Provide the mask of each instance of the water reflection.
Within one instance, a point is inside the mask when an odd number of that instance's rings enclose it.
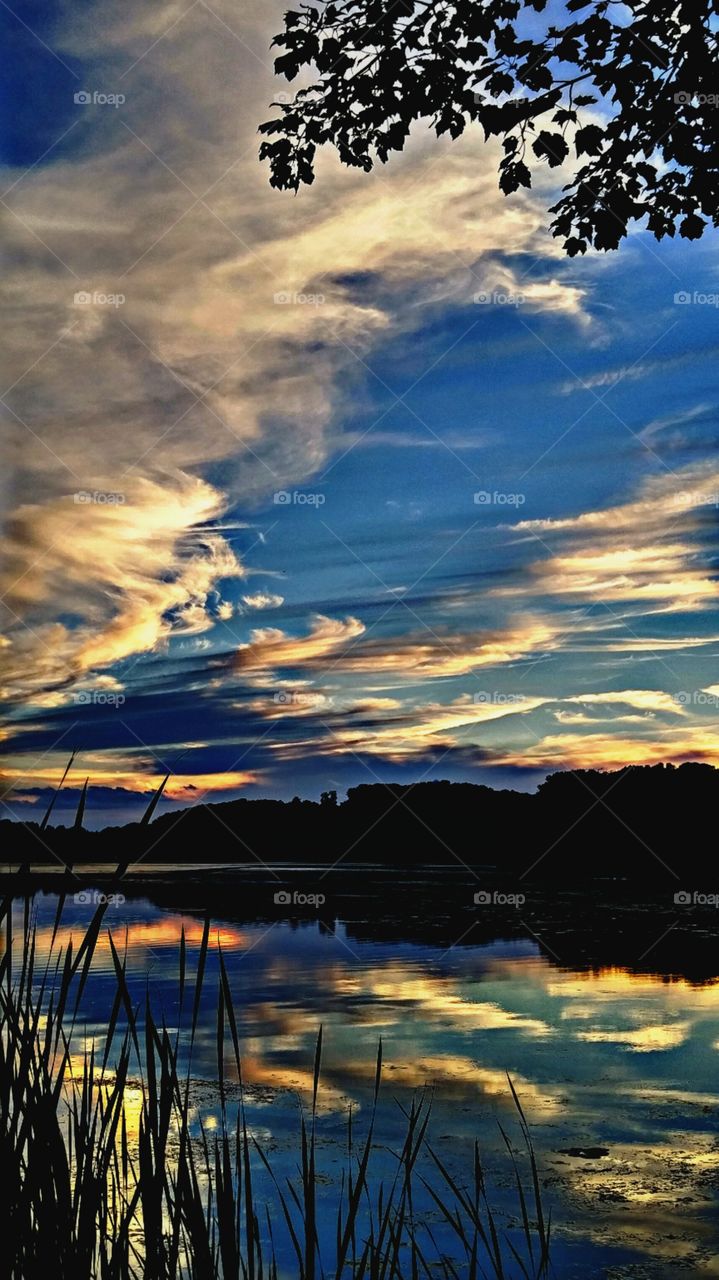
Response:
[[[573,952],[582,915],[541,912],[531,925],[514,917],[483,925],[484,938],[446,944],[447,919],[430,921],[422,941],[418,913],[373,912],[356,895],[344,918],[288,920],[266,910],[252,918],[253,903],[226,888],[224,912],[212,897],[210,948],[193,1066],[193,1108],[204,1124],[213,1124],[218,946],[225,956],[243,1047],[243,1074],[251,1090],[251,1121],[279,1158],[293,1161],[298,1095],[309,1095],[314,1040],[320,1023],[324,1026],[325,1058],[320,1102],[329,1144],[341,1141],[348,1106],[361,1115],[370,1099],[378,1037],[382,1036],[385,1062],[384,1137],[390,1143],[404,1126],[397,1105],[419,1086],[435,1086],[433,1130],[438,1147],[460,1172],[476,1133],[496,1170],[499,1195],[510,1186],[497,1124],[512,1115],[507,1073],[512,1075],[533,1129],[557,1226],[559,1276],[624,1276],[641,1263],[647,1275],[670,1275],[678,1265],[697,1275],[719,1275],[719,1232],[714,1224],[719,1166],[717,1066],[719,1047],[719,979],[680,976],[675,958],[664,972],[639,972],[621,964],[581,968],[557,962],[545,940],[564,936],[564,952]],[[197,903],[197,888],[154,887],[111,909],[105,921],[126,964],[132,1000],[141,1005],[148,989],[174,1035],[178,1021],[178,950],[183,930],[191,969],[201,941],[204,921],[181,901]],[[101,1041],[114,997],[113,961],[107,934],[100,938],[85,1004],[84,1041],[74,1052]],[[51,944],[56,896],[42,894],[35,898],[40,954]],[[78,941],[89,920],[88,908],[69,899],[59,937]],[[702,918],[702,956],[716,938]],[[175,906],[161,903],[168,894],[180,897]]]

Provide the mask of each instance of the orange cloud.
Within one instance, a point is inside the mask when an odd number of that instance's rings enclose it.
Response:
[[[94,756],[85,753],[82,758],[82,774],[90,776],[91,785],[122,788],[146,796],[160,784],[160,776],[150,776],[140,768],[140,761],[115,762],[106,754]],[[191,802],[199,793],[237,790],[257,782],[260,775],[249,771],[227,771],[205,774],[190,774],[174,773],[166,785],[165,794],[169,798]],[[23,757],[15,757],[13,765],[3,768],[2,780],[7,784],[6,793],[20,783],[27,785],[30,778],[35,787],[56,787],[61,780],[67,764],[67,754],[49,753],[42,762],[32,759],[23,768]],[[73,781],[69,775],[68,786]]]
[[[210,607],[215,581],[220,577],[239,577],[245,571],[227,542],[209,530],[190,536],[196,525],[219,516],[225,497],[203,480],[178,475],[163,485],[131,476],[123,482],[122,502],[74,502],[72,493],[43,505],[25,505],[17,514],[7,541],[0,585],[13,612],[33,618],[32,626],[15,628],[0,649],[4,694],[47,705],[49,685],[51,706],[67,700],[75,681],[134,653],[148,651],[165,642],[171,633],[197,634],[213,625]],[[50,597],[83,620],[76,626],[38,621],[34,615]],[[28,544],[36,549],[34,562],[20,574]],[[93,682],[101,689],[102,676]]]
[[[281,668],[307,665],[329,656],[365,632],[365,625],[356,618],[350,617],[344,621],[334,620],[322,615],[314,616],[309,634],[303,637],[293,637],[277,628],[264,628],[252,630],[249,644],[240,647],[237,654],[237,666],[241,671],[276,670]]]
[[[238,651],[237,664],[242,671],[270,671],[288,667],[326,670],[324,660],[335,655],[329,668],[344,671],[399,672],[419,678],[468,674],[476,668],[509,663],[529,654],[555,648],[559,637],[558,628],[545,619],[529,617],[519,620],[510,629],[473,633],[436,635],[427,631],[426,638],[417,634],[389,639],[372,639],[353,644],[365,631],[365,625],[354,617],[341,622],[318,615],[314,619],[310,633],[303,637],[292,637],[280,630],[271,628],[254,631],[249,644]]]
[[[708,548],[701,564],[702,543],[697,541],[706,509],[719,503],[719,472],[713,465],[685,468],[677,474],[652,478],[645,483],[637,500],[560,519],[543,518],[518,522],[512,527],[515,532],[534,535],[547,548],[557,536],[567,548],[529,566],[526,579],[521,585],[497,589],[493,595],[509,597],[534,595],[537,591],[554,596],[573,595],[590,599],[636,602],[638,606],[659,605],[663,613],[701,609],[716,601],[716,585]]]
[[[719,732],[698,725],[692,728],[653,728],[652,738],[627,737],[620,734],[562,734],[545,736],[529,747],[493,752],[493,762],[500,764],[516,764],[539,768],[589,768],[618,769],[631,764],[641,765],[667,762],[695,761],[719,764]]]

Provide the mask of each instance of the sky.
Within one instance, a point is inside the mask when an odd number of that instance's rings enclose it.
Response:
[[[449,778],[531,790],[554,769],[715,759],[719,748],[716,596],[719,291],[715,234],[688,245],[633,232],[618,253],[567,260],[547,230],[547,208],[566,174],[539,173],[534,190],[506,198],[496,189],[496,150],[474,129],[452,144],[420,130],[405,153],[370,175],[343,170],[332,154],[321,155],[315,184],[296,197],[270,189],[256,129],[289,86],[273,77],[270,40],[281,25],[282,5],[212,0],[52,7],[30,0],[21,11],[2,7],[10,70],[3,104],[1,205],[5,239],[2,502],[4,531],[0,614],[2,815],[37,821],[74,748],[78,752],[57,817],[66,821],[86,775],[91,781],[86,821],[95,827],[136,818],[167,771],[166,810],[209,799],[310,796],[363,783]]]

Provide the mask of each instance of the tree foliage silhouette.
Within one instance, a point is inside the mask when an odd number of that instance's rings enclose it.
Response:
[[[421,865],[494,866],[498,873],[557,880],[569,887],[597,876],[639,878],[646,887],[680,889],[679,867],[689,886],[706,884],[707,868],[714,868],[710,845],[700,837],[687,840],[687,815],[715,813],[719,807],[719,769],[705,763],[628,766],[615,771],[575,768],[550,774],[534,794],[466,782],[363,783],[350,788],[340,804],[335,791],[323,791],[321,800],[242,799],[209,804],[197,801],[179,814],[171,811],[144,822],[96,831],[0,819],[0,836],[27,878],[30,864],[105,865],[127,868],[151,855],[153,863],[244,863],[250,854],[265,865],[365,864],[407,869],[410,874]],[[87,808],[94,807],[90,786]]]
[[[551,207],[551,228],[571,257],[593,247],[615,250],[633,222],[642,221],[656,235],[699,239],[709,222],[719,226],[719,0],[568,0],[549,4],[544,0],[316,0],[285,15],[284,29],[272,42],[283,50],[274,67],[291,82],[305,68],[316,77],[287,101],[277,101],[281,114],[261,125],[260,157],[270,162],[272,186],[293,190],[313,181],[316,150],[322,143],[334,145],[342,163],[368,171],[402,149],[415,121],[426,121],[436,133],[458,138],[473,121],[502,144],[498,185],[506,195],[531,186],[533,165],[565,166],[573,171],[559,201]]]

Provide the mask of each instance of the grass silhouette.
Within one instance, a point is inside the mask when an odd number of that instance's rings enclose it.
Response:
[[[419,1092],[404,1111],[404,1140],[383,1175],[376,1175],[373,1158],[379,1147],[377,1106],[382,1082],[382,1044],[378,1048],[371,1107],[365,1135],[358,1141],[350,1111],[344,1166],[335,1194],[333,1230],[318,1229],[320,1171],[318,1097],[321,1091],[322,1029],[317,1036],[310,1103],[300,1114],[297,1176],[281,1176],[248,1125],[240,1043],[230,983],[220,946],[215,1037],[219,1118],[215,1129],[191,1128],[191,1067],[210,943],[210,921],[206,919],[194,977],[190,978],[184,930],[178,950],[179,1023],[172,1032],[154,1010],[148,991],[142,1012],[133,1003],[126,973],[127,957],[108,933],[114,975],[113,1002],[102,1044],[93,1041],[77,1054],[84,997],[107,906],[101,902],[78,944],[60,941],[65,899],[61,893],[47,954],[40,959],[30,896],[25,899],[21,930],[13,940],[11,899],[0,906],[7,942],[0,966],[0,1217],[6,1273],[11,1280],[46,1280],[49,1261],[59,1280],[270,1280],[353,1277],[357,1280],[411,1280],[440,1275],[447,1280],[540,1280],[549,1270],[550,1220],[544,1208],[532,1140],[518,1095],[509,1081],[521,1137],[520,1158],[503,1130],[515,1181],[517,1229],[512,1240],[489,1204],[479,1147],[461,1183],[434,1150],[428,1136],[432,1094]],[[440,1249],[428,1217],[439,1220],[456,1245],[452,1259]],[[416,1212],[417,1192],[432,1204],[432,1215]],[[128,1126],[131,1097],[135,1126]]]

